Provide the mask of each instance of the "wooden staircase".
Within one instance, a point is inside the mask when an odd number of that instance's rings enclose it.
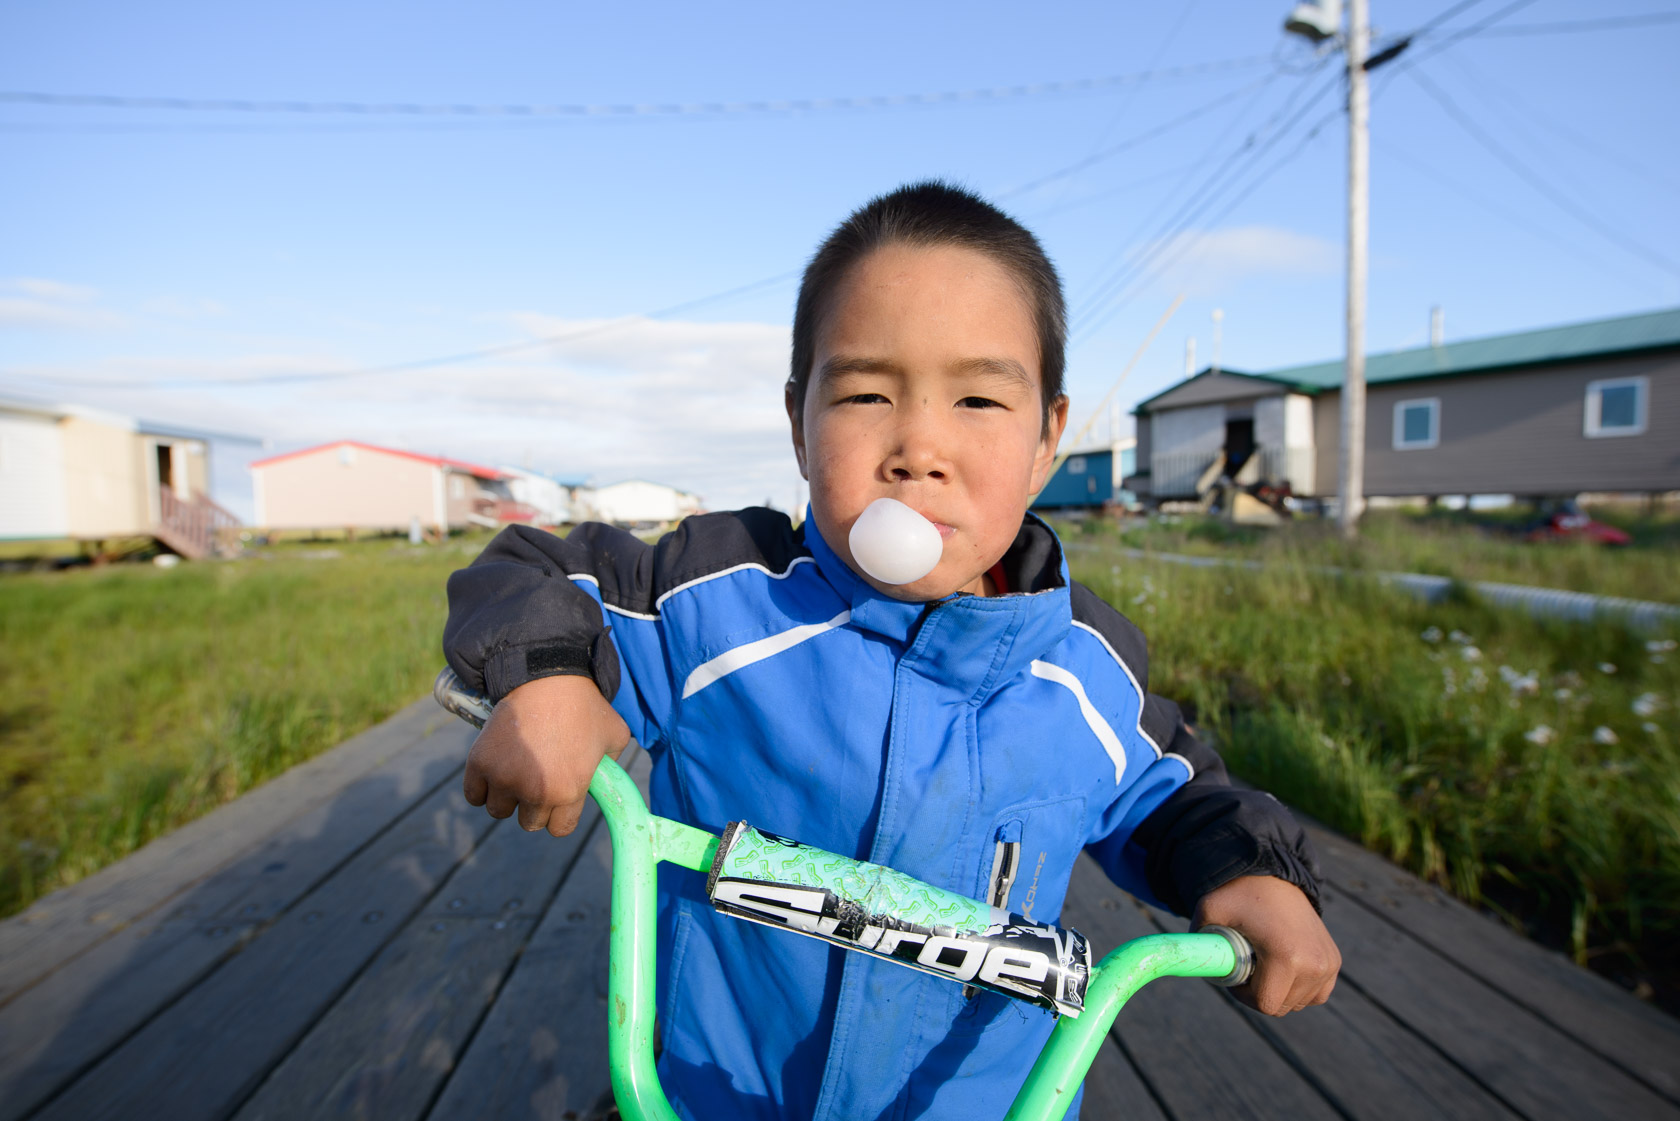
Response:
[[[152,536],[172,551],[187,559],[203,559],[213,554],[227,556],[238,552],[239,546],[235,531],[242,525],[237,516],[215,502],[201,491],[195,491],[190,500],[179,498],[169,486],[159,489],[160,503],[160,518],[150,531]]]

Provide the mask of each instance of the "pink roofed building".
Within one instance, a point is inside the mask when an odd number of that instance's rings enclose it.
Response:
[[[375,446],[345,439],[252,462],[256,526],[272,530],[349,529],[368,531],[403,531],[415,523],[441,531],[476,525],[491,527],[511,521],[531,521],[532,509],[511,499],[504,471],[455,459]]]

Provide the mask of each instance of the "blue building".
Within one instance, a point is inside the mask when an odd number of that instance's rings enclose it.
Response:
[[[1135,472],[1135,440],[1128,438],[1114,443],[1091,446],[1069,452],[1043,490],[1037,495],[1032,504],[1033,510],[1076,509],[1098,509],[1114,504],[1130,506],[1136,503],[1135,496],[1121,488],[1121,480]]]

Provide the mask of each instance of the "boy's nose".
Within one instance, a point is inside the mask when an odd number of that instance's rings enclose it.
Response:
[[[913,481],[924,479],[944,480],[949,474],[952,466],[946,450],[947,435],[929,418],[920,418],[900,426],[895,447],[883,466],[892,478],[899,481]]]

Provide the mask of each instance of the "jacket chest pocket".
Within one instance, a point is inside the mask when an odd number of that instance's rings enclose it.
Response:
[[[982,859],[976,896],[997,907],[1039,923],[1052,922],[1060,917],[1073,866],[1083,847],[1085,798],[1078,796],[1025,804],[1006,810],[993,820]],[[1035,1018],[1041,1013],[1000,993],[952,988],[949,995],[952,1033],[960,1035],[979,1033],[1004,1023]]]
[[[1072,867],[1082,848],[1085,798],[1076,796],[1013,807],[997,816],[990,831],[990,843],[982,859],[983,898],[988,903],[1037,922],[1050,922],[1060,915]]]

